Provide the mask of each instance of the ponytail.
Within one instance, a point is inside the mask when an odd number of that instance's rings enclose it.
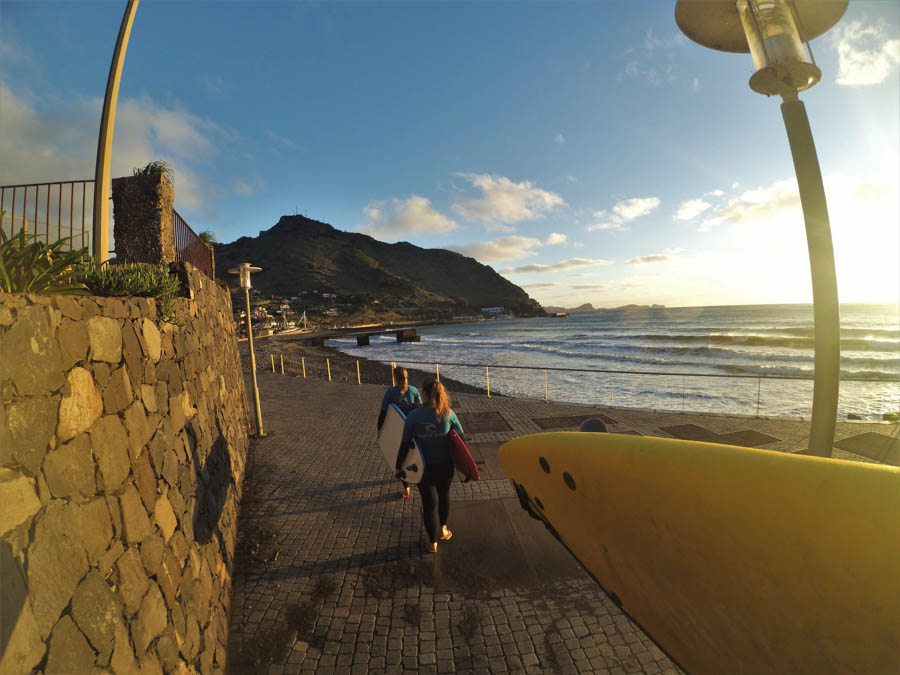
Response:
[[[401,394],[405,394],[408,388],[408,373],[406,369],[398,365],[394,370],[395,378]]]
[[[431,392],[429,404],[435,411],[437,418],[448,418],[451,412],[451,403],[449,394],[443,385],[438,381],[433,384]]]

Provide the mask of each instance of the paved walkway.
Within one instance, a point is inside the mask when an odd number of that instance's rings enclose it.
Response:
[[[610,410],[492,397],[459,395],[453,399],[474,455],[483,461],[481,482],[453,485],[450,524],[455,536],[434,555],[426,551],[418,494],[403,501],[375,442],[375,424],[383,386],[334,383],[259,373],[264,425],[270,436],[254,443],[240,524],[240,539],[233,587],[229,673],[546,672],[656,673],[678,670],[646,634],[617,607],[537,521],[530,519],[518,504],[495,456],[500,443],[525,433],[577,427],[583,418],[603,415],[613,432],[713,440],[796,452],[806,444],[808,422]],[[836,450],[834,455],[864,461],[896,461],[898,426],[839,422],[836,438],[857,452]]]

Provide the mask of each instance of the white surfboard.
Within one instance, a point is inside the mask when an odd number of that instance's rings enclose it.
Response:
[[[379,439],[379,445],[392,474],[396,472],[395,466],[398,452],[402,439],[403,431],[406,417],[396,404],[391,403],[388,408]],[[412,484],[420,483],[425,465],[419,442],[414,440],[414,448],[410,448],[402,468],[406,472],[405,482]]]

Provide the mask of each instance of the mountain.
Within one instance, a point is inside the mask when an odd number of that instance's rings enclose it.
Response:
[[[596,311],[591,303],[585,303],[577,307],[568,309],[561,307],[545,307],[545,309],[548,313],[563,312],[570,313],[589,312]]]
[[[224,279],[228,277],[227,270],[247,260],[264,271],[253,275],[253,286],[262,292],[274,295],[295,296],[304,291],[325,291],[377,300],[426,307],[450,309],[459,313],[476,312],[483,307],[502,306],[519,315],[544,314],[541,306],[524,291],[498,274],[491,268],[458,253],[441,249],[424,249],[406,242],[388,244],[363,234],[340,231],[328,224],[297,215],[282,216],[275,226],[259,233],[259,237],[242,237],[232,243],[215,245],[217,275]]]

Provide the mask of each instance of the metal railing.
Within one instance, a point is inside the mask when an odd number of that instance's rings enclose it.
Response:
[[[178,213],[173,209],[174,236],[177,262],[186,262],[190,263],[206,274],[210,279],[214,278],[214,258],[211,248],[201,239]]]
[[[548,374],[575,373],[603,377],[602,386],[607,389],[605,401],[599,395],[600,385],[590,391],[594,395],[591,404],[622,408],[649,409],[670,412],[719,412],[760,417],[763,400],[763,381],[794,382],[811,388],[815,378],[804,376],[774,375],[753,375],[615,370],[464,363],[402,360],[398,365],[416,367],[420,370],[433,373],[438,379],[443,375],[464,382],[488,395],[497,394],[532,400],[585,403],[551,395],[560,382],[552,382]],[[349,355],[336,353],[330,357],[315,355],[300,357],[283,355],[270,350],[261,350],[257,364],[258,370],[295,376],[358,384],[391,384],[390,367],[396,365],[358,359]],[[628,401],[622,401],[628,384],[634,385],[634,378],[646,377],[667,380],[669,386],[655,387],[654,394],[668,394],[668,406],[634,405],[636,395],[631,391]],[[536,395],[526,395],[521,392],[500,391],[509,383],[496,376],[496,370],[535,371],[538,375],[531,388]],[[740,402],[742,413],[727,407],[698,409],[687,407],[688,395],[699,395],[710,398],[731,396]],[[688,384],[698,378],[749,382],[752,389],[741,393],[710,392],[710,388]],[[900,378],[865,379],[861,378],[842,378],[840,383],[862,383],[866,385],[889,385],[900,387]],[[466,368],[469,376],[463,380],[449,368]],[[769,413],[779,417],[796,417],[807,418],[809,414]],[[472,371],[481,371],[477,382]],[[854,414],[853,410],[844,410],[849,414]]]
[[[23,230],[48,244],[61,239],[68,239],[66,249],[90,248],[93,222],[93,203],[94,181],[90,179],[0,186],[0,209],[6,212],[0,220],[0,228],[9,237]]]

